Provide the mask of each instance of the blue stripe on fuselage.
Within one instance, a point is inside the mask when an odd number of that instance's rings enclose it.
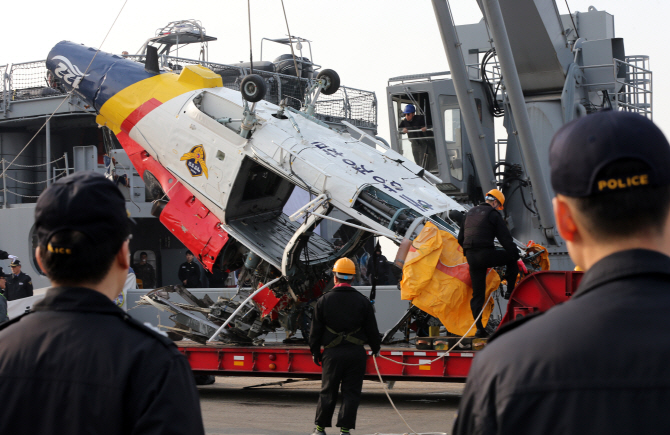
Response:
[[[119,56],[101,51],[96,54],[96,49],[87,47],[67,41],[62,41],[52,48],[47,58],[46,66],[64,85],[69,92],[78,79],[82,77],[76,92],[99,112],[100,109],[107,100],[123,89],[144,79],[155,76],[144,69],[144,65]]]

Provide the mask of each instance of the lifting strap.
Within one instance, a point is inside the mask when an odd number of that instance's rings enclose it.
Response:
[[[334,347],[340,345],[343,341],[347,341],[354,344],[359,345],[364,345],[365,341],[354,337],[351,335],[356,333],[362,329],[360,327],[355,330],[348,333],[343,331],[344,332],[338,332],[334,330],[328,326],[325,327],[328,331],[336,336],[328,345],[324,346],[325,349]]]

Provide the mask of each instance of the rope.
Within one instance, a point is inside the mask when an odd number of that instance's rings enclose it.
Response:
[[[37,136],[60,108],[69,98],[72,94],[76,88],[74,88],[69,91],[65,97],[53,112],[46,120],[38,130],[31,138],[28,142],[18,154],[14,158],[7,168],[0,175],[0,177],[4,176],[7,170],[13,165],[15,161],[27,148],[34,140]],[[97,50],[83,74],[82,78],[86,75],[93,61],[101,49],[105,42],[108,36],[126,5],[128,0],[125,0],[123,5],[109,29],[102,42]]]
[[[61,157],[50,162],[45,163],[41,164],[31,165],[23,165],[15,163],[12,165],[18,167],[29,168],[40,167],[49,165],[64,159],[66,157],[64,156]]]
[[[412,429],[396,407],[381,376],[376,357],[373,353],[373,360],[378,377],[386,396],[394,409],[400,418],[409,430],[411,434],[418,435],[417,432]],[[448,355],[456,346],[458,346],[476,324],[479,319],[482,315],[485,307],[491,299],[493,292],[491,292],[487,300],[479,314],[468,330],[454,346],[446,352],[435,359],[430,361],[428,365]],[[382,358],[401,365],[412,366],[417,366],[426,365],[426,363],[416,364],[403,363],[389,358],[382,355],[378,355]]]
[[[494,292],[491,292],[488,298],[484,304],[482,309],[479,314],[470,327],[457,343],[456,343],[447,351],[436,358],[427,363],[421,363],[417,364],[405,363],[392,359],[382,355],[378,355],[382,358],[400,365],[411,366],[420,366],[429,365],[438,360],[446,356],[448,356],[451,351],[459,345],[472,329],[483,314],[484,309],[491,299]],[[376,366],[376,359],[375,364]]]
[[[7,175],[3,176],[10,180],[14,181],[18,183],[33,185],[38,184],[47,183],[47,181],[54,181],[58,179],[62,175],[58,175],[54,177],[47,180],[40,181],[34,182],[29,182],[15,179]]]
[[[411,434],[418,435],[409,425],[404,418],[400,413],[391,398],[385,383],[382,378],[377,364],[376,358],[373,354],[373,360],[379,379],[384,391],[392,406],[403,422],[407,427],[410,431]]]
[[[10,189],[3,189],[2,191],[13,194],[13,195],[26,198],[39,198],[39,196],[32,196],[19,194],[9,190]]]

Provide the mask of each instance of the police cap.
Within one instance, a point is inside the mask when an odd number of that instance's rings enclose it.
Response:
[[[64,231],[78,231],[86,235],[92,243],[101,243],[106,241],[123,239],[130,234],[130,223],[132,222],[126,209],[124,197],[116,185],[101,174],[91,171],[81,171],[60,179],[46,189],[37,200],[35,211],[35,228],[39,243],[43,246],[48,244],[54,234]]]
[[[556,193],[572,197],[586,197],[599,194],[627,190],[647,186],[659,186],[670,185],[670,145],[660,129],[651,121],[645,117],[635,113],[607,110],[580,118],[565,125],[555,134],[550,147],[550,162],[552,187]],[[621,161],[633,161],[640,162],[632,172],[613,176],[607,171],[608,165]]]

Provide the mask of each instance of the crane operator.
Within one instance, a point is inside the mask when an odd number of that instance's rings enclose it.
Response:
[[[505,278],[507,282],[507,290],[503,297],[508,299],[515,285],[518,272],[518,264],[519,254],[510,232],[501,215],[495,210],[503,210],[505,199],[503,193],[497,189],[492,189],[485,195],[485,203],[472,208],[467,212],[458,235],[458,241],[462,248],[467,259],[472,283],[473,294],[470,304],[473,316],[476,320],[482,310],[485,301],[486,279],[487,269],[494,266],[506,266]],[[475,337],[484,338],[488,336],[480,318],[476,322],[477,329]],[[494,245],[494,238],[498,239],[505,251],[497,250]]]
[[[360,401],[367,358],[364,344],[368,343],[373,354],[378,355],[381,343],[372,302],[351,286],[356,270],[354,262],[348,258],[340,258],[333,267],[334,281],[335,286],[332,290],[319,298],[314,311],[309,339],[310,349],[316,364],[323,365],[322,376],[322,386],[318,401],[315,421],[316,427],[312,435],[325,435],[325,428],[330,427],[341,383],[342,399],[337,422],[341,434],[348,434],[355,426],[357,411]],[[322,354],[321,346],[325,347]]]
[[[405,117],[399,124],[400,134],[407,134],[411,144],[413,158],[415,163],[430,171],[437,170],[437,158],[435,148],[435,143],[431,133],[427,133],[428,127],[424,115],[416,115],[416,107],[412,104],[407,104],[403,110]]]

